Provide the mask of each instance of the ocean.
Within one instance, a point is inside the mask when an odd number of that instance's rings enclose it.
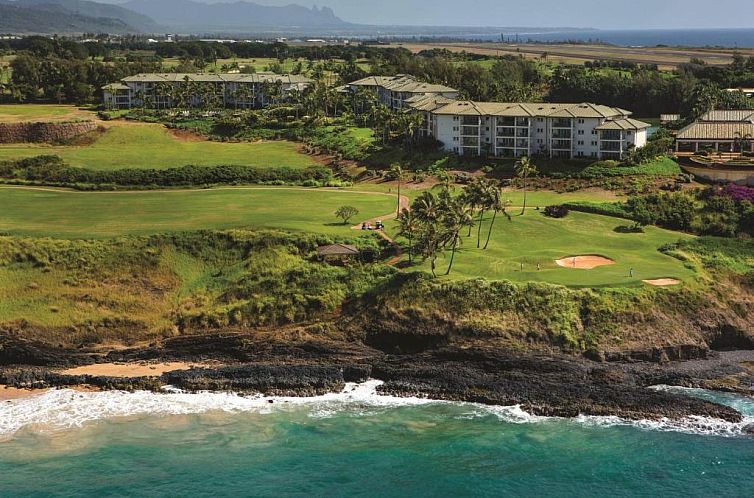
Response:
[[[635,30],[567,30],[559,31],[528,29],[514,30],[502,28],[500,32],[474,32],[472,27],[467,33],[460,31],[451,36],[460,39],[494,41],[500,41],[503,34],[507,40],[516,40],[517,35],[519,42],[524,43],[528,41],[545,42],[562,42],[569,41],[592,42],[599,42],[622,46],[653,47],[659,45],[676,46],[705,47],[748,48],[754,47],[754,29],[750,28],[740,29],[657,29]],[[443,33],[434,36],[449,36]]]
[[[346,392],[308,399],[244,397],[229,394],[141,393],[56,391],[0,404],[0,497],[135,496],[139,497],[210,496],[574,496],[751,497],[754,493],[754,437],[744,435],[743,426],[754,421],[754,399],[695,390],[681,391],[732,405],[748,416],[742,425],[697,419],[680,422],[627,422],[613,417],[583,417],[571,420],[530,416],[517,407],[501,407],[376,396],[376,382],[348,386]]]

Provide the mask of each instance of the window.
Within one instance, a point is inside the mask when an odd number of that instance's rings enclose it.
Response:
[[[578,122],[580,124],[584,124],[585,122],[585,120],[583,119],[579,119]]]
[[[580,145],[584,145],[584,141],[580,140],[579,140],[577,144]]]
[[[488,131],[490,131],[490,127],[486,127],[486,131],[490,132]]]
[[[538,118],[538,122],[544,122],[544,118],[540,118],[542,117]]]
[[[584,134],[584,130],[578,130],[578,135],[582,135]]]
[[[597,141],[592,141],[591,144],[592,146],[596,146],[598,145]]]
[[[596,132],[598,131],[593,129],[592,131],[592,135],[597,135],[598,132]]]
[[[538,128],[537,131],[539,133],[543,133],[544,131],[544,129],[542,128]]]
[[[577,154],[578,157],[583,157],[584,155],[585,154],[581,151],[578,151]]]

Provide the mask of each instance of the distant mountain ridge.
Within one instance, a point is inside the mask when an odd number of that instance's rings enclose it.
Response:
[[[158,25],[154,20],[147,16],[127,9],[117,5],[101,3],[87,0],[15,0],[19,6],[37,8],[62,7],[64,10],[77,15],[100,19],[114,19],[119,21],[136,30],[143,32],[160,32],[166,29]]]
[[[351,25],[336,16],[332,9],[326,7],[320,8],[309,8],[298,5],[291,5],[280,7],[259,5],[255,3],[242,1],[208,4],[187,0],[132,0],[120,6],[133,11],[150,17],[159,23],[180,31],[203,32],[230,30],[244,30],[261,27],[278,28],[302,27],[307,28],[343,28]]]
[[[117,34],[137,33],[142,30],[120,19],[112,17],[96,17],[69,10],[64,6],[56,3],[57,0],[49,0],[45,2],[27,3],[23,1],[19,2],[4,0],[0,0],[0,33],[35,34],[102,32]]]

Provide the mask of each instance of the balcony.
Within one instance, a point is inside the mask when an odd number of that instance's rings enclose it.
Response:
[[[516,119],[511,117],[500,117],[498,118],[497,119],[497,125],[500,126],[516,126]]]
[[[529,125],[529,118],[522,118],[518,117],[520,118],[515,118],[515,120],[516,126],[521,127],[528,127]]]
[[[561,118],[553,120],[551,128],[571,128],[572,126],[571,119],[565,118]]]
[[[461,125],[479,126],[480,122],[479,118],[475,116],[471,117],[467,116],[463,116]]]
[[[529,130],[526,128],[518,128],[516,131],[516,136],[520,138],[528,138],[529,136]]]
[[[478,126],[462,126],[461,129],[461,135],[464,136],[469,136],[478,137],[480,132],[480,127]]]
[[[604,141],[600,143],[600,150],[603,151],[609,151],[620,152],[621,150],[621,142],[611,141],[604,142]]]
[[[504,127],[502,128],[498,127],[497,132],[497,136],[500,137],[514,137],[516,134],[516,129],[511,127]]]
[[[554,150],[570,150],[571,148],[571,140],[553,140],[552,143],[552,147],[550,147]]]
[[[503,138],[497,140],[497,147],[514,148],[516,143],[515,139],[511,138]]]
[[[528,149],[529,145],[529,140],[527,139],[519,139],[517,140],[516,141],[516,147],[519,148],[524,148]]]
[[[553,130],[552,133],[552,138],[555,139],[570,139],[572,135],[571,134],[571,130],[569,129],[561,129],[557,130]]]
[[[463,147],[478,147],[480,142],[478,138],[474,137],[464,137],[461,139],[461,143]]]
[[[600,140],[622,141],[622,132],[615,130],[606,130],[600,132]]]

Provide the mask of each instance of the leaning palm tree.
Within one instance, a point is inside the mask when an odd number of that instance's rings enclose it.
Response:
[[[444,214],[443,221],[442,232],[440,238],[442,247],[449,245],[451,246],[451,256],[447,270],[446,275],[450,274],[457,249],[462,243],[462,238],[459,233],[465,228],[473,226],[473,209],[465,203],[460,201],[457,201],[450,204],[449,211]]]
[[[536,166],[532,163],[528,157],[524,156],[515,163],[515,175],[523,180],[523,203],[521,215],[525,214],[527,199],[527,178],[538,173]]]
[[[502,212],[506,216],[509,221],[513,220],[507,212],[507,208],[513,202],[510,200],[506,200],[502,199],[502,192],[498,187],[494,187],[490,192],[492,201],[491,208],[493,211],[493,216],[489,228],[486,242],[483,248],[486,250],[489,244],[494,224],[498,213]]]

